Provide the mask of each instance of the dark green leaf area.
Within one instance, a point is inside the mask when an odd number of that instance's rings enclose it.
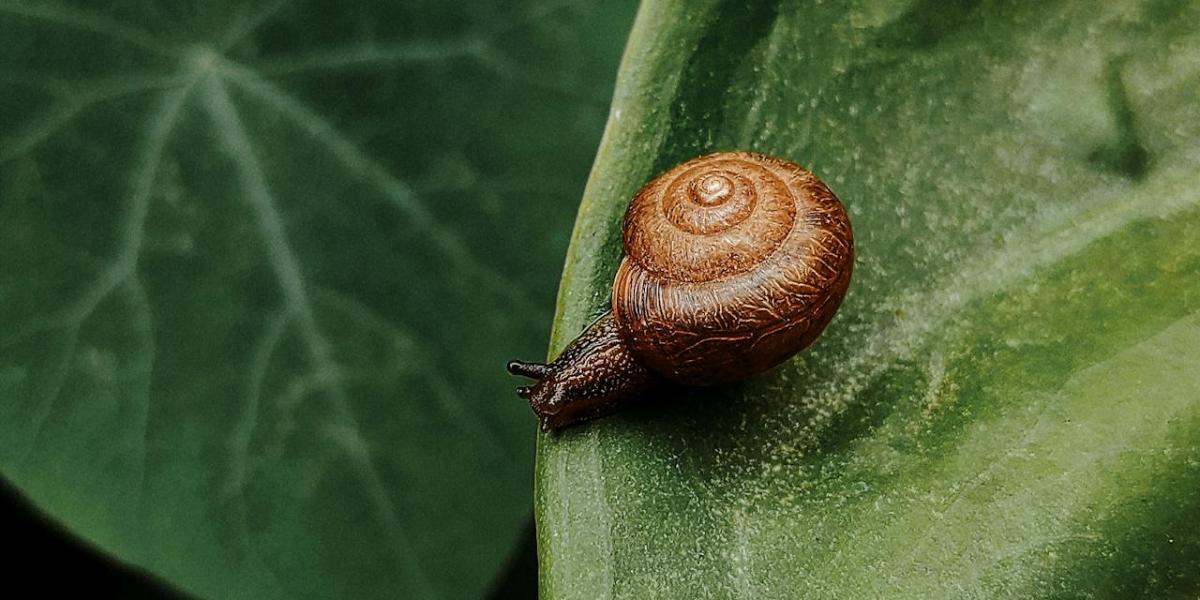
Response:
[[[0,371],[0,472],[43,510],[97,547],[197,595],[225,598],[468,598],[483,595],[517,546],[528,519],[534,421],[502,368],[507,359],[538,354],[548,332],[554,288],[581,186],[594,155],[633,5],[523,2],[189,2],[0,0]]]

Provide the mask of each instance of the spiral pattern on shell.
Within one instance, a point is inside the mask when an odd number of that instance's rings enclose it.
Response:
[[[853,263],[852,231],[842,205],[820,180],[794,163],[759,154],[732,151],[700,157],[681,164],[645,185],[634,198],[622,223],[625,255],[617,274],[612,296],[613,315],[621,335],[639,359],[664,377],[687,385],[708,384],[742,378],[768,369],[810,344],[828,324],[845,294]]]

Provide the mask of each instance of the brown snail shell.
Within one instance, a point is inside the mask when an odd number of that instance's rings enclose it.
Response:
[[[556,428],[605,414],[658,384],[707,385],[741,379],[769,369],[811,344],[831,320],[846,293],[853,265],[852,229],[841,203],[818,178],[794,163],[761,154],[729,151],[692,159],[655,178],[634,196],[622,225],[625,254],[614,281],[611,313],[604,315],[549,364],[513,362],[508,365],[511,373],[539,379],[537,383],[517,391],[530,401],[544,428]]]

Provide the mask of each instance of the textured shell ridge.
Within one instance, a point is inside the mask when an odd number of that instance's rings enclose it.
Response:
[[[850,225],[841,204],[820,180],[794,163],[760,154],[738,152],[713,154],[684,162],[648,183],[635,196],[622,223],[626,254],[620,265],[613,290],[613,314],[621,334],[636,355],[655,371],[681,383],[704,384],[741,378],[765,370],[811,343],[832,317],[847,288],[853,253]]]

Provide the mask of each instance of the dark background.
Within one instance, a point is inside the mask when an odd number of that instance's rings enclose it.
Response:
[[[112,560],[69,533],[34,508],[31,503],[7,482],[0,479],[0,535],[8,556],[5,580],[9,589],[38,590],[37,597],[78,596],[82,590],[87,598],[99,599],[194,600],[191,596],[178,592],[142,570]],[[536,598],[536,549],[532,522],[525,532],[520,550],[494,587],[490,597],[496,600],[514,598]],[[47,572],[58,573],[52,577],[46,577]]]

